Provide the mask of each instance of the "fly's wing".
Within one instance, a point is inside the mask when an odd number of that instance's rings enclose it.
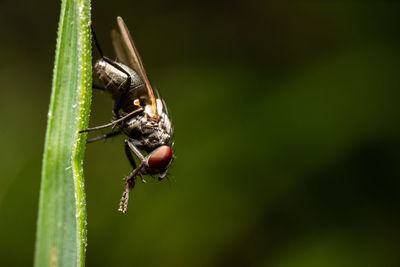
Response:
[[[119,62],[127,66],[129,66],[131,65],[126,49],[123,47],[125,47],[123,44],[121,34],[119,33],[114,29],[112,29],[111,34],[112,42],[118,61]]]
[[[121,34],[115,31],[112,31],[112,35],[113,45],[118,58],[121,62],[126,65],[131,67],[140,77],[144,83],[147,93],[148,100],[151,110],[149,115],[158,120],[159,118],[157,110],[157,105],[155,95],[149,80],[140,56],[137,50],[133,40],[127,27],[121,17],[117,17],[117,23]]]

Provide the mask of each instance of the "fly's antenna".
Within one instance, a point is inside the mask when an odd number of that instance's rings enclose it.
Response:
[[[92,24],[90,21],[90,25],[93,39],[96,47],[101,57],[104,58],[103,53],[97,40],[96,35]]]

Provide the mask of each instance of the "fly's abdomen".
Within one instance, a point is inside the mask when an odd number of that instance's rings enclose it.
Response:
[[[132,70],[128,67],[120,63],[113,62],[115,65],[111,64],[103,59],[99,59],[96,63],[94,67],[98,74],[99,78],[104,84],[106,88],[111,94],[113,99],[115,100],[119,99],[124,91],[130,91],[131,88],[140,87],[143,83],[137,74]],[[131,81],[128,85],[127,82],[128,77],[130,77]]]

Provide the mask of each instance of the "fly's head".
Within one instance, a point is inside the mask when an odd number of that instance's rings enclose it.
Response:
[[[158,179],[161,181],[167,174],[168,173],[168,169],[173,159],[173,153],[171,147],[167,145],[162,145],[154,150],[146,156],[145,161],[145,166],[142,171],[142,174],[160,174]]]
[[[172,145],[173,145],[172,139],[173,135],[173,128],[163,101],[157,98],[158,121],[153,119],[154,117],[150,116],[145,110],[143,118],[144,122],[143,129],[145,138],[142,139],[143,144],[142,148],[148,152],[146,159],[146,167],[143,171],[148,174],[160,174],[159,179],[160,181],[167,175],[168,169],[173,159]]]

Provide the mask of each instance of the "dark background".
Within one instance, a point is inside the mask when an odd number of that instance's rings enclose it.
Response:
[[[135,190],[126,216],[116,211],[123,186],[122,178],[131,171],[124,154],[122,137],[88,146],[85,163],[88,221],[87,266],[274,266],[278,267],[321,266],[400,266],[400,247],[399,182],[400,168],[399,47],[400,5],[395,2],[378,3],[373,1],[339,2],[266,3],[255,1],[102,1],[92,2],[92,20],[105,54],[114,59],[109,33],[116,26],[115,17],[121,15],[132,32],[154,86],[158,88],[168,104],[175,127],[175,159],[169,180],[160,183],[150,177],[147,185],[139,183]],[[1,83],[0,112],[1,123],[0,184],[0,266],[30,266],[33,257],[42,154],[50,92],[60,1],[20,1],[2,0],[0,4],[1,50],[0,79]],[[91,126],[111,121],[111,102],[108,95],[94,91]]]

